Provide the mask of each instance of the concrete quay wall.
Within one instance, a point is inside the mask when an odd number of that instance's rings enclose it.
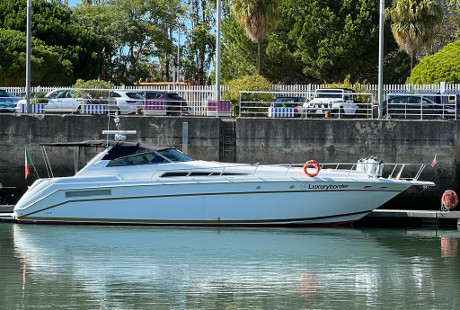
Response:
[[[458,193],[459,163],[459,121],[424,121],[380,120],[296,119],[241,118],[235,120],[206,117],[168,117],[120,116],[122,129],[137,130],[136,137],[128,137],[128,141],[142,141],[153,145],[170,146],[182,149],[182,130],[184,121],[188,123],[188,155],[198,159],[253,163],[302,163],[309,159],[314,159],[320,162],[355,162],[360,158],[375,156],[388,163],[417,162],[430,162],[436,153],[438,163],[433,169],[428,165],[420,179],[432,180],[437,183],[436,188],[416,197],[422,197],[423,203],[439,204],[440,196],[445,189],[455,189]],[[46,170],[38,143],[59,142],[70,142],[105,138],[101,132],[109,128],[114,129],[113,117],[109,120],[107,116],[69,115],[23,116],[4,114],[0,116],[0,181],[5,186],[15,186],[20,193],[36,178],[34,174],[24,182],[24,146],[28,147],[40,176],[46,176]],[[73,170],[73,150],[66,148],[48,147],[47,151],[53,167],[54,176],[71,175]],[[85,148],[80,151],[80,167],[99,150]]]

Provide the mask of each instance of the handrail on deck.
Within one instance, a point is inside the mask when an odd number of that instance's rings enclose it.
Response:
[[[347,178],[353,173],[360,173],[366,175],[370,178],[376,178],[385,177],[389,179],[402,180],[410,180],[417,181],[428,163],[379,163],[382,167],[379,166],[371,173],[362,170],[358,171],[358,166],[356,162],[354,163],[320,163],[321,169],[318,175],[321,178],[321,170],[330,170],[345,173]],[[181,177],[189,178],[196,177],[192,174],[195,172],[209,172],[209,174],[204,176],[209,176],[214,175],[219,178],[226,177],[225,172],[230,171],[237,173],[245,172],[245,175],[253,177],[258,177],[257,173],[263,165],[256,164],[254,165],[246,164],[248,165],[237,164],[221,167],[206,167],[186,168],[175,171],[185,173]],[[289,172],[296,168],[301,168],[304,164],[278,164],[276,165],[266,165],[264,166],[281,167],[285,168],[284,176],[287,176]],[[409,166],[419,166],[415,173],[414,171],[415,176],[412,177],[402,178],[403,174]],[[163,172],[170,172],[170,170],[156,170],[151,176],[152,180],[155,176],[159,177]],[[251,166],[252,170],[240,171],[242,167],[247,168]],[[390,173],[388,173],[388,167],[393,167]],[[393,175],[397,172],[396,176]],[[233,171],[232,168],[236,168]]]

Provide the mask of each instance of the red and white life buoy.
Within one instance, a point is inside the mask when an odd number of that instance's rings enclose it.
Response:
[[[456,193],[452,190],[447,190],[443,193],[441,201],[442,203],[442,207],[443,207],[447,210],[455,208],[458,202],[458,197]]]
[[[314,160],[309,160],[304,164],[303,169],[305,174],[310,177],[314,177],[319,173],[320,169],[320,165]],[[308,169],[310,168],[314,168],[316,170],[313,172],[309,172]]]

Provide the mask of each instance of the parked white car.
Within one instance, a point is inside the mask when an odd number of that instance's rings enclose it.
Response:
[[[142,110],[143,104],[145,98],[141,94],[128,90],[111,90],[109,96],[109,105],[110,103],[109,111],[114,111],[120,114],[133,114],[136,112],[136,108]]]
[[[334,115],[355,115],[358,106],[355,102],[355,91],[351,89],[343,88],[324,88],[322,89],[318,89],[315,91],[314,98],[309,102],[303,105],[306,116],[319,115],[324,115],[327,110]]]
[[[75,113],[80,113],[82,109],[82,105],[86,103],[90,103],[91,97],[75,90],[69,89],[58,89],[52,91],[48,93],[42,98],[38,99],[34,99],[44,104],[44,113],[56,113],[60,112]],[[16,106],[16,112],[21,112],[21,106],[26,106],[26,99],[21,99],[23,100],[19,100]]]

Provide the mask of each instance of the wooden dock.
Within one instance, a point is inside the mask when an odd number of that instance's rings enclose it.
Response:
[[[360,222],[366,226],[372,225],[372,223],[383,225],[391,225],[393,224],[397,226],[414,225],[427,225],[427,224],[455,226],[460,230],[460,211],[451,211],[429,210],[410,210],[376,209],[363,218]]]

